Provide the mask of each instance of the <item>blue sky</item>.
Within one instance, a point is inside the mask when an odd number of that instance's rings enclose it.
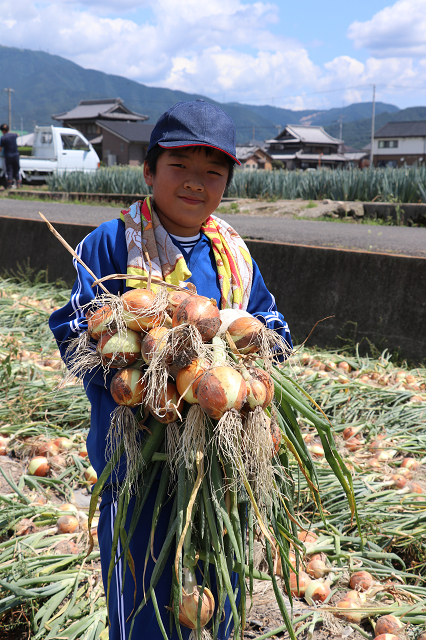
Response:
[[[355,102],[371,100],[372,85],[377,84],[377,99],[403,107],[426,104],[426,0],[359,0],[355,2],[337,2],[330,0],[295,2],[280,0],[133,0],[86,0],[82,2],[71,0],[38,1],[28,0],[0,0],[2,23],[0,44],[48,51],[72,60],[81,66],[127,77],[146,84],[202,94],[220,101],[235,101],[257,104],[273,104],[293,109],[338,107]]]

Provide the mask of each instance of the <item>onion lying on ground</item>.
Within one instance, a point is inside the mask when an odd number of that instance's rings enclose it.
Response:
[[[84,472],[84,476],[86,480],[90,484],[94,485],[97,481],[97,476],[96,472],[92,466],[89,466]]]
[[[49,463],[46,457],[42,456],[37,456],[32,458],[29,464],[28,471],[29,475],[32,475],[41,477],[45,477],[49,473],[50,467]]]
[[[403,627],[402,622],[396,617],[392,615],[386,615],[378,618],[376,622],[375,631],[375,636],[383,634],[390,634],[399,630]]]
[[[356,589],[362,591],[366,591],[376,583],[373,577],[369,572],[365,571],[360,571],[352,574],[351,576],[349,586],[350,584],[351,589],[355,590]]]
[[[419,465],[418,461],[416,459],[412,458],[404,458],[401,464],[401,468],[405,468],[411,470],[412,470],[416,469]]]
[[[115,402],[119,405],[133,407],[142,404],[145,395],[146,387],[145,383],[142,380],[141,370],[130,367],[118,371],[111,380],[110,389],[111,394]]]
[[[96,351],[100,354],[103,365],[115,368],[123,368],[134,363],[140,354],[141,346],[141,339],[140,334],[130,329],[123,333],[105,334],[98,342]]]
[[[240,373],[230,367],[224,366],[217,366],[206,372],[199,380],[195,390],[195,394],[201,407],[207,415],[214,419],[219,420],[228,410],[233,409],[240,411],[246,400],[247,394],[247,388],[246,383]]]
[[[71,515],[64,515],[59,518],[56,523],[57,529],[59,533],[73,533],[79,530],[79,523],[76,517]]]
[[[331,591],[330,587],[330,583],[328,580],[324,581],[317,579],[310,582],[305,591],[304,597],[308,604],[312,605],[316,602],[324,602],[329,595]]]
[[[37,445],[36,450],[37,455],[42,456],[48,457],[53,456],[58,454],[59,450],[58,446],[52,441],[48,441],[50,442],[44,442],[40,444]]]
[[[172,322],[172,326],[175,327],[187,323],[196,326],[201,335],[203,342],[209,342],[218,332],[220,325],[220,317],[218,308],[215,300],[201,296],[191,295],[183,300],[176,309],[173,315]]]
[[[57,554],[62,555],[77,555],[80,551],[76,543],[71,540],[62,540],[53,547],[53,551]]]
[[[307,588],[312,581],[310,577],[303,571],[299,571],[298,578],[299,586],[297,586],[297,575],[291,571],[290,576],[290,591],[292,596],[303,597]]]
[[[73,443],[69,438],[63,437],[58,437],[54,442],[54,444],[58,447],[59,451],[66,451],[72,448],[73,447]]]

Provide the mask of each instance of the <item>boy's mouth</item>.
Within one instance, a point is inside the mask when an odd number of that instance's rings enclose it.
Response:
[[[187,196],[179,196],[180,199],[184,202],[191,205],[195,205],[203,203],[203,200],[199,198]]]

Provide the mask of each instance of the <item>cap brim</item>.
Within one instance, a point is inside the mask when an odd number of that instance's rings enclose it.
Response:
[[[179,148],[199,146],[205,146],[214,149],[218,150],[230,157],[236,164],[241,165],[241,162],[232,154],[219,147],[206,143],[196,141],[192,142],[184,141],[173,141],[169,142],[162,142],[157,144],[162,148],[167,148],[165,149],[174,148]]]

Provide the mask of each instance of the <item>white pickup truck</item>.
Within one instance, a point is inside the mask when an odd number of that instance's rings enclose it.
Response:
[[[76,171],[93,172],[99,167],[100,159],[90,143],[78,130],[74,129],[51,126],[37,126],[35,130],[35,138],[31,156],[20,156],[21,178],[28,183],[42,183],[48,175],[56,172],[60,173]],[[0,155],[0,180],[5,181],[5,160]]]

